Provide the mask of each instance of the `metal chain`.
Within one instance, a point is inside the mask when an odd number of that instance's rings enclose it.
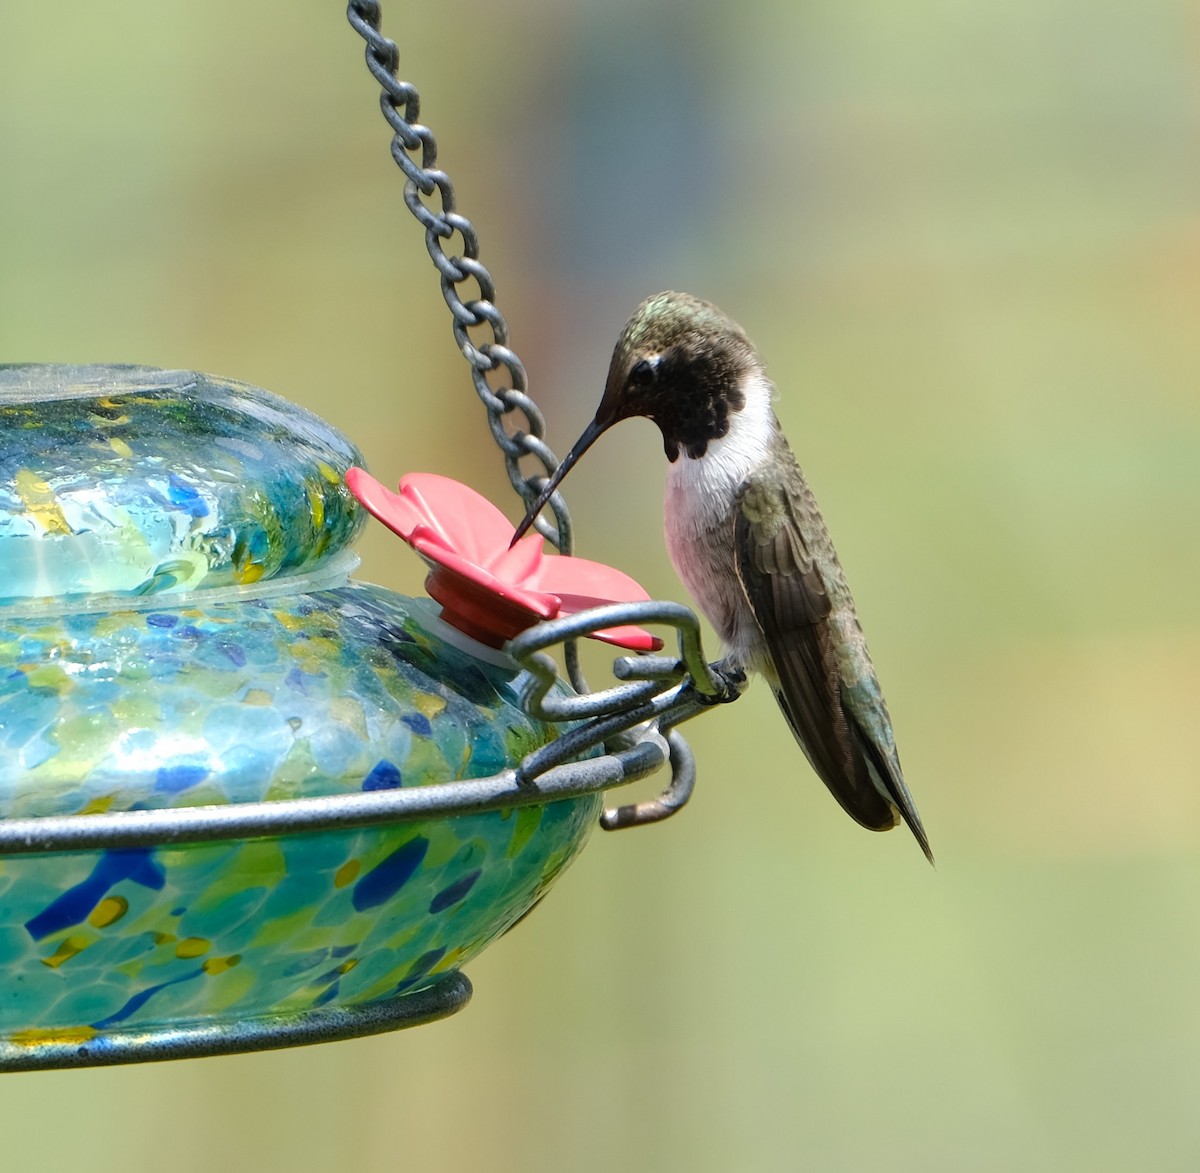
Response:
[[[559,461],[545,442],[545,420],[529,393],[525,367],[509,343],[508,323],[494,303],[495,289],[491,275],[479,259],[479,241],[472,223],[457,211],[454,189],[449,176],[437,167],[437,146],[432,130],[418,122],[420,97],[414,85],[397,79],[398,51],[396,44],[380,32],[381,6],[374,0],[349,0],[347,20],[366,43],[365,58],[371,74],[381,86],[381,110],[393,133],[391,156],[405,176],[404,199],[411,213],[425,229],[427,250],[440,276],[442,294],[452,314],[454,339],[470,366],[473,386],[487,409],[490,431],[502,453],[510,482],[527,506],[536,497],[540,478],[524,476],[518,464],[526,456],[535,458],[549,476]],[[550,503],[555,523],[539,518],[535,525],[539,532],[565,555],[572,551],[571,522],[565,502],[556,492]],[[476,328],[489,331],[491,339],[476,345],[469,332]],[[457,237],[461,243],[461,255],[448,255],[445,244]],[[496,371],[508,384],[494,390],[487,376]],[[479,296],[464,298],[459,287],[473,282]],[[513,416],[511,431],[506,421]]]

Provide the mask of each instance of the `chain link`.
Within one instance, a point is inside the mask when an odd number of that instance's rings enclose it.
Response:
[[[558,460],[545,441],[545,419],[529,394],[525,367],[510,345],[507,322],[495,304],[495,282],[479,258],[478,236],[471,222],[457,211],[453,185],[447,173],[437,168],[437,145],[432,131],[419,122],[420,98],[415,86],[396,77],[399,58],[396,44],[380,32],[381,9],[376,0],[349,0],[347,20],[366,43],[366,66],[381,88],[380,104],[384,118],[393,131],[391,155],[405,177],[404,198],[407,208],[425,229],[428,254],[439,273],[442,293],[451,314],[454,340],[470,366],[474,389],[487,410],[491,435],[502,453],[510,482],[527,506],[535,499],[543,477],[523,475],[519,461],[528,457],[538,461],[546,477],[558,466]],[[565,555],[572,550],[571,522],[565,502],[557,491],[550,501],[554,522],[539,517],[535,524],[539,532]],[[447,253],[447,243],[456,237],[461,243],[461,255]],[[479,294],[465,299],[459,287],[471,283]],[[490,340],[475,342],[471,330],[490,332]],[[497,388],[489,380],[489,374],[502,384]]]

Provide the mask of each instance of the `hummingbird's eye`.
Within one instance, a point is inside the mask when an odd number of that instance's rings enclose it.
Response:
[[[634,385],[643,386],[653,381],[656,373],[656,365],[648,359],[640,359],[632,368],[629,375],[629,382]]]

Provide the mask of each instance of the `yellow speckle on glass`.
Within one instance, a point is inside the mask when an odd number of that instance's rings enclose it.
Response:
[[[462,845],[457,837],[451,833],[447,833],[440,831],[429,835],[429,845],[422,865],[431,871],[446,865],[456,856],[461,849]]]
[[[469,955],[473,948],[473,944],[454,948],[446,953],[432,972],[439,972],[455,968],[461,959]]]
[[[341,485],[342,479],[339,473],[327,463],[323,461],[317,461],[317,467],[319,472],[330,484],[337,485]]]
[[[82,1025],[76,1027],[49,1029],[30,1029],[13,1033],[9,1039],[16,1045],[28,1047],[58,1044],[81,1044],[89,1042],[97,1036],[98,1032],[94,1027]]]
[[[365,741],[370,737],[362,704],[353,697],[334,697],[329,704],[330,715],[333,719],[352,730],[361,739]]]
[[[15,487],[18,495],[29,512],[48,533],[70,534],[72,530],[49,484],[29,469],[21,468],[15,473]]]
[[[192,958],[200,956],[208,952],[212,947],[212,942],[203,938],[192,937],[181,940],[176,946],[175,953],[179,958]]]
[[[361,860],[353,859],[348,861],[339,867],[334,877],[334,886],[339,889],[345,887],[354,882],[361,869]]]
[[[128,910],[128,901],[120,896],[108,896],[101,900],[88,916],[88,921],[93,927],[100,928],[108,927],[124,917]]]
[[[314,636],[306,642],[306,647],[312,650],[319,659],[333,659],[341,650],[338,641],[325,636]]]
[[[427,693],[416,693],[413,702],[418,711],[428,719],[432,719],[442,713],[447,705],[446,699],[439,695]]]
[[[108,442],[112,450],[119,456],[125,459],[131,459],[133,456],[133,451],[129,445],[123,440],[117,437],[110,437]]]
[[[81,814],[99,814],[106,813],[113,805],[115,801],[115,795],[110,794],[94,797],[80,811]]]
[[[262,689],[250,688],[246,693],[241,700],[245,704],[257,706],[268,706],[272,704],[273,698],[272,693]]]
[[[153,939],[156,945],[160,946],[170,944],[177,940],[177,935],[165,932],[160,932],[153,935]]]
[[[62,941],[56,951],[51,957],[42,959],[42,964],[52,969],[56,969],[80,953],[93,943],[92,939],[74,934]]]
[[[73,684],[71,678],[60,665],[43,663],[27,663],[20,665],[20,669],[26,676],[31,687],[51,690],[60,695],[68,690]]]
[[[248,562],[235,571],[235,578],[238,583],[244,585],[256,582],[263,577],[265,567],[260,563]]]
[[[312,520],[314,529],[319,530],[323,528],[325,519],[325,507],[324,496],[316,486],[310,484],[305,486]]]
[[[306,906],[291,913],[265,919],[257,929],[252,939],[245,947],[251,949],[276,946],[287,941],[290,946],[301,938],[313,919],[315,909]],[[322,937],[310,947],[315,948],[326,947],[327,941]],[[307,944],[296,947],[309,948]]]
[[[543,814],[543,808],[539,806],[523,806],[517,810],[516,818],[512,836],[506,852],[507,858],[515,858],[529,841],[539,825]]]
[[[402,774],[408,784],[427,783],[444,780],[446,773],[446,762],[441,749],[432,737],[413,736],[410,751],[401,765]]]
[[[161,718],[157,698],[139,694],[131,690],[126,690],[114,699],[111,708],[114,721],[119,727],[130,728],[142,728],[153,727],[153,723]]]
[[[256,887],[271,888],[283,880],[287,874],[287,860],[277,841],[252,841],[241,846],[237,853],[236,870],[244,888]],[[196,912],[212,906],[207,898],[196,901]],[[226,893],[218,893],[213,896],[214,903],[224,899]]]
[[[130,621],[129,613],[118,610],[107,614],[101,613],[95,621],[94,633],[97,638],[101,638],[117,632],[125,632],[128,628]]]
[[[233,954],[222,958],[212,958],[206,961],[202,965],[204,972],[210,975],[216,975],[227,971],[237,966],[241,960],[241,955]]]
[[[355,958],[350,958],[339,966],[337,972],[342,975],[348,973],[356,967],[359,963],[359,959]]]
[[[208,1014],[217,1014],[233,1007],[253,993],[260,979],[253,967],[247,966],[236,967],[231,970],[227,965],[221,972],[222,978],[220,982],[210,984],[206,989],[205,1008]]]

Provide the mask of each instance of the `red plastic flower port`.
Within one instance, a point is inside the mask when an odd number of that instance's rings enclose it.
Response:
[[[442,606],[442,619],[484,644],[496,647],[541,620],[564,616],[609,603],[645,601],[650,597],[635,581],[613,567],[579,558],[544,553],[542,537],[533,531],[509,549],[514,527],[494,505],[461,483],[439,475],[415,473],[403,477],[394,493],[358,467],[346,473],[346,484],[365,509],[409,543],[431,568],[425,584],[430,596]],[[621,626],[594,633],[593,638],[638,651],[654,651],[664,646],[661,640],[636,626]]]

